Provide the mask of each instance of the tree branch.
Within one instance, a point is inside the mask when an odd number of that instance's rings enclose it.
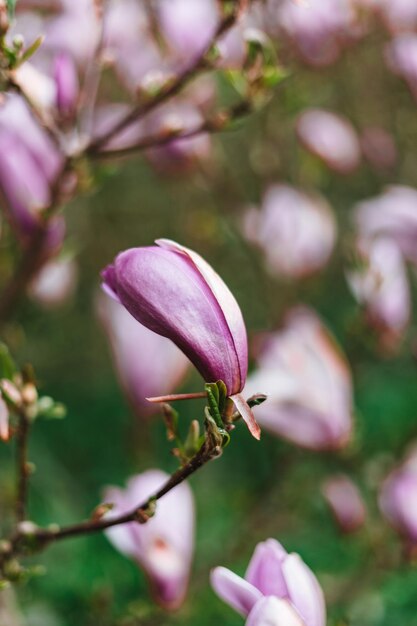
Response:
[[[221,19],[212,37],[200,55],[194,60],[190,66],[177,76],[163,85],[156,95],[133,108],[129,113],[110,129],[93,141],[86,149],[86,155],[93,156],[102,151],[105,145],[134,122],[143,117],[148,113],[179,93],[200,71],[206,70],[209,66],[207,60],[207,56],[217,41],[233,27],[242,11],[247,6],[247,0],[237,0],[232,11]]]
[[[19,414],[19,424],[17,434],[17,487],[16,510],[16,517],[18,523],[26,519],[26,512],[29,470],[28,465],[28,440],[30,424],[24,407]]]
[[[100,160],[129,156],[150,148],[163,146],[175,140],[188,139],[199,135],[203,133],[208,133],[212,134],[224,131],[230,123],[242,118],[251,112],[251,103],[246,100],[240,102],[229,110],[220,111],[211,119],[205,120],[195,127],[182,132],[175,130],[166,132],[162,135],[152,135],[145,137],[135,144],[123,148],[111,150],[104,150],[93,155],[95,159]]]

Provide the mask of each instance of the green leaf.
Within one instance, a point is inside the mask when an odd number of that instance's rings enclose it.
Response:
[[[199,443],[201,438],[200,435],[200,425],[198,420],[193,420],[190,425],[187,437],[184,443],[184,451],[187,458],[191,458],[197,453],[201,446]]]
[[[18,67],[24,63],[26,61],[32,57],[42,44],[44,40],[44,36],[40,36],[35,39],[35,40],[23,53],[16,64],[16,67]]]
[[[6,0],[6,4],[8,12],[9,18],[12,19],[14,18],[15,9],[17,0]]]
[[[208,383],[204,386],[207,393],[208,405],[209,411],[211,416],[219,428],[223,428],[223,422],[219,408],[219,389],[216,383]]]
[[[11,356],[8,348],[5,344],[0,342],[0,378],[5,378],[11,380],[16,372],[16,367],[14,362]]]

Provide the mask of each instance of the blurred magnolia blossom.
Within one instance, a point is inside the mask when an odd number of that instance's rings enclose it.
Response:
[[[273,539],[268,540],[258,544],[249,564],[244,579],[224,567],[216,567],[211,573],[211,584],[218,596],[235,610],[247,618],[246,626],[326,626],[326,611],[323,593],[316,577],[296,553],[288,554],[279,542]]]
[[[263,197],[261,209],[251,208],[246,212],[243,222],[243,230],[247,239],[260,247],[265,255],[266,265],[270,273],[291,278],[299,278],[316,272],[326,264],[334,247],[336,235],[336,225],[331,208],[323,197],[309,195],[289,185],[277,184],[269,187]]]
[[[111,344],[115,366],[122,386],[135,410],[139,416],[149,415],[159,410],[159,405],[147,402],[146,398],[158,395],[171,393],[181,384],[191,364],[181,351],[168,339],[150,330],[135,320],[120,303],[109,297],[104,295],[97,300],[97,310]]]
[[[395,241],[402,253],[408,261],[417,265],[417,190],[411,187],[395,185],[386,188],[381,195],[358,203],[354,209],[354,215],[355,225],[360,238],[369,239],[382,236],[390,238]]]
[[[47,308],[51,308],[59,306],[63,304],[71,298],[76,288],[78,275],[77,265],[73,258],[63,256],[62,258],[57,258],[50,261],[44,265],[35,277],[30,286],[29,291],[31,297],[42,305]]]
[[[396,165],[398,158],[398,153],[396,144],[392,135],[382,128],[378,127],[368,127],[363,130],[360,140],[363,154],[366,159],[375,169],[384,171],[392,169]]]
[[[374,239],[363,239],[357,243],[357,250],[359,257],[359,268],[347,272],[348,283],[354,296],[365,308],[369,323],[374,326],[378,332],[383,346],[389,350],[395,348],[406,330],[411,315],[411,299],[409,285],[405,263],[400,249],[395,241],[388,237],[381,236]]]
[[[156,246],[133,248],[120,253],[111,264],[102,271],[103,288],[122,304],[136,320],[151,330],[172,340],[192,362],[207,383],[221,380],[225,383],[228,395],[233,401],[247,424],[252,435],[259,439],[260,431],[252,412],[241,394],[246,381],[248,362],[247,334],[241,311],[233,295],[219,276],[203,258],[193,251],[170,240],[162,239],[156,241]]]
[[[382,512],[392,526],[408,541],[412,543],[417,543],[417,452],[414,450],[404,462],[388,476],[382,485],[379,498],[379,505]]]
[[[294,0],[283,0],[279,2],[275,0],[269,1],[270,9],[268,14],[274,22],[276,31],[284,33],[304,61],[311,65],[320,67],[332,64],[337,60],[344,46],[357,35],[357,15],[353,3],[349,0],[312,0],[295,2]]]
[[[263,390],[269,400],[257,408],[257,418],[261,426],[273,433],[303,447],[316,450],[338,449],[346,445],[350,438],[352,427],[352,384],[350,370],[346,359],[323,324],[314,312],[306,308],[300,307],[289,311],[283,330],[266,336],[263,348],[257,360],[257,369],[249,376],[244,394],[251,395]]]
[[[62,156],[53,142],[34,118],[23,99],[14,95],[6,95],[0,105],[0,142],[1,146],[0,159],[0,188],[1,200],[6,214],[17,234],[24,243],[40,226],[41,214],[51,203],[53,186],[62,168]],[[45,245],[45,254],[52,254],[60,245],[64,235],[65,226],[62,218],[55,218],[50,224]]]
[[[365,505],[359,489],[348,476],[342,475],[336,475],[327,479],[322,486],[322,493],[337,523],[342,531],[346,533],[351,533],[356,531],[364,525],[367,516]]]
[[[148,577],[155,600],[166,609],[177,609],[186,597],[194,547],[194,535],[195,515],[193,494],[188,484],[184,482],[160,499],[156,515],[145,524],[131,523],[116,526],[107,530],[106,535],[114,546],[126,556],[136,561]],[[160,470],[150,470],[129,479],[126,488],[110,487],[104,492],[105,501],[115,505],[107,516],[118,516],[131,511],[157,492],[170,477]]]
[[[352,172],[359,166],[361,158],[360,142],[356,132],[349,120],[332,112],[321,109],[306,109],[299,117],[297,121],[297,134],[304,147],[319,158],[331,169],[341,174],[348,174]]]
[[[385,56],[388,67],[396,74],[405,80],[414,98],[417,99],[417,34],[411,33],[406,33],[396,36],[386,47]]]
[[[417,29],[417,3],[413,0],[380,0],[375,3],[375,7],[382,18],[389,31],[392,33],[403,32],[409,32]]]

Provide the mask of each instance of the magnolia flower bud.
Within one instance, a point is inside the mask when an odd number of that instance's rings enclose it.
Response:
[[[337,523],[342,531],[346,533],[353,533],[362,527],[365,521],[366,515],[366,511],[364,503],[358,487],[353,483],[349,477],[342,475],[330,477],[322,486],[322,493]]]
[[[331,112],[319,109],[308,109],[301,114],[297,122],[297,130],[298,136],[305,148],[318,157],[331,169],[341,174],[348,174],[354,171],[359,165],[361,158],[361,152],[359,140],[355,130],[349,120]]]
[[[261,390],[267,394],[269,400],[257,408],[257,418],[260,424],[273,433],[283,437],[296,444],[313,450],[338,449],[346,445],[349,441],[352,427],[352,383],[348,363],[330,334],[315,313],[305,308],[296,308],[289,313],[283,330],[267,337],[262,351],[258,359],[258,369],[249,377],[245,390],[245,396],[251,396]]]
[[[46,308],[51,308],[61,306],[71,298],[76,288],[78,273],[77,267],[75,261],[69,258],[63,258],[59,259],[53,259],[43,266],[32,282],[29,290],[30,296],[40,304]]]
[[[326,626],[326,609],[322,590],[315,576],[297,554],[288,554],[282,546],[272,538],[257,545],[244,578],[240,577],[224,567],[216,567],[211,574],[211,583],[216,593],[235,610],[248,618],[245,626],[260,626],[268,623],[274,626]]]
[[[159,410],[159,406],[146,401],[147,397],[163,394],[171,394],[183,379],[189,367],[190,363],[183,353],[170,340],[155,333],[136,321],[121,304],[110,298],[103,296],[98,303],[98,312],[110,340],[115,364],[121,384],[138,415],[148,415]]]
[[[73,59],[67,53],[61,53],[54,59],[54,75],[56,87],[56,106],[61,117],[65,120],[70,120],[75,114],[78,100],[79,90],[78,76]]]
[[[207,383],[221,380],[225,383],[228,395],[234,400],[253,435],[259,439],[260,433],[252,413],[240,395],[246,380],[248,362],[246,329],[240,309],[234,297],[217,273],[198,254],[174,242],[167,240],[157,240],[157,246],[133,248],[119,254],[112,265],[108,266],[102,273],[105,289],[119,300],[138,321],[151,330],[172,340],[184,353],[196,367]]]
[[[182,483],[163,497],[157,504],[157,514],[142,525],[134,522],[108,529],[105,533],[115,547],[127,556],[133,559],[142,567],[149,578],[156,601],[165,607],[171,609],[178,608],[185,598],[194,546],[194,504],[192,492],[187,483]],[[161,487],[170,477],[163,472],[158,470],[150,470],[129,480],[125,490],[114,487],[107,488],[104,500],[115,505],[106,517],[117,516],[130,511],[141,504]]]

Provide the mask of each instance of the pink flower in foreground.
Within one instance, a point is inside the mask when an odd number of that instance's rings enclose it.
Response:
[[[270,187],[264,195],[261,210],[251,209],[245,215],[243,228],[247,239],[259,245],[264,253],[267,267],[271,273],[292,278],[299,278],[315,272],[325,265],[332,251],[336,235],[336,225],[331,209],[323,198],[316,196],[310,196],[288,185],[278,184]]]
[[[351,374],[346,359],[323,324],[314,312],[304,308],[298,308],[291,311],[287,317],[283,330],[270,335],[266,340],[265,345],[258,359],[258,368],[248,379],[244,394],[251,395],[262,389],[269,399],[257,409],[257,418],[260,424],[272,433],[280,436],[300,446],[314,450],[339,449],[348,443],[352,427],[352,387]]]
[[[320,109],[306,109],[299,117],[297,123],[297,134],[304,147],[323,161],[329,168],[342,174],[348,174],[352,172],[359,166],[361,158],[361,152],[359,140],[356,132],[349,120],[332,112]]]
[[[403,464],[392,472],[385,481],[382,486],[379,499],[379,505],[382,512],[393,527],[406,539],[414,543],[417,542],[417,455],[414,451]]]
[[[410,319],[411,309],[411,299],[407,273],[405,263],[400,249],[393,239],[382,236],[372,240],[359,241],[358,250],[360,257],[360,268],[347,272],[347,279],[352,292],[358,301],[364,306],[371,325],[375,326],[380,335],[383,346],[388,349],[395,348],[401,339]]]
[[[273,538],[257,545],[244,578],[223,567],[216,567],[211,574],[211,583],[217,595],[239,613],[248,618],[245,626],[326,626],[326,609],[322,590],[316,578],[312,572],[297,554],[288,554],[282,546]]]
[[[145,524],[131,523],[111,528],[106,531],[107,537],[120,552],[133,559],[142,567],[149,579],[155,600],[167,609],[177,609],[184,600],[187,590],[194,547],[194,501],[192,491],[187,483],[182,483],[158,501],[156,515]],[[105,501],[115,505],[108,517],[121,515],[130,511],[144,502],[164,485],[170,476],[159,470],[150,470],[142,474],[133,477],[129,480],[125,489],[110,486],[105,493]]]
[[[151,330],[170,339],[179,347],[195,366],[207,383],[221,380],[225,383],[228,395],[232,398],[254,436],[259,438],[260,432],[253,415],[240,393],[245,385],[248,365],[246,329],[240,309],[233,295],[219,276],[204,259],[194,252],[172,241],[162,239],[157,241],[155,246],[130,249],[119,254],[115,259],[102,273],[105,288],[125,306],[135,319]]]
[[[356,531],[362,527],[365,522],[366,516],[366,510],[365,505],[358,487],[354,484],[350,478],[344,475],[335,475],[325,481],[322,487],[322,493],[337,523],[342,531],[346,533],[351,533]]]
[[[110,340],[116,368],[122,385],[126,393],[138,415],[148,415],[158,410],[158,405],[147,402],[145,398],[153,396],[172,393],[184,378],[189,367],[190,363],[183,353],[176,347],[172,341],[153,332],[135,320],[122,305],[111,298],[104,296],[98,301],[98,312]]]

